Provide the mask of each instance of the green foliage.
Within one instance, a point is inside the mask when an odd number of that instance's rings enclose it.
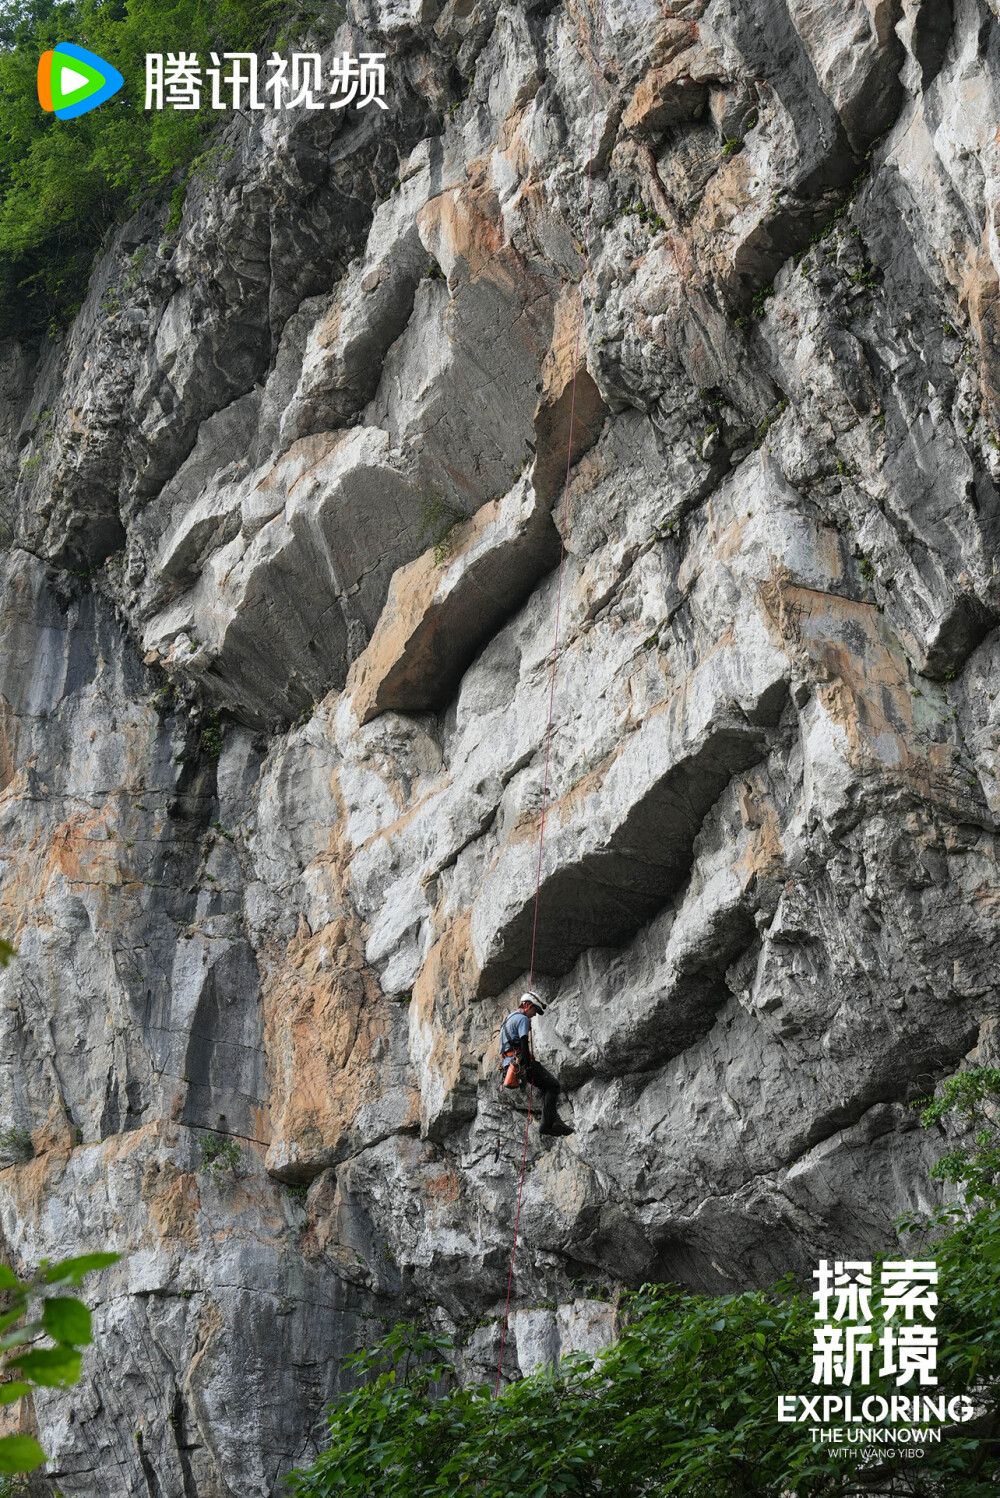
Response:
[[[430,539],[432,544],[435,564],[440,567],[446,564],[452,555],[453,533],[456,527],[470,518],[468,514],[439,495],[428,500],[424,507],[417,539],[418,544]]]
[[[276,45],[279,50],[283,50],[291,43],[308,32],[315,34],[322,42],[330,38],[346,17],[346,7],[336,0],[317,0],[317,3],[291,6],[277,35]]]
[[[787,408],[789,403],[788,398],[783,396],[778,402],[774,412],[763,419],[757,427],[755,446],[759,447],[764,441],[771,426]]]
[[[201,1169],[212,1171],[218,1176],[236,1173],[240,1160],[240,1149],[236,1140],[227,1135],[210,1135],[201,1140]]]
[[[623,218],[634,215],[652,232],[657,232],[666,228],[666,224],[661,216],[653,214],[640,200],[635,203],[624,205],[620,211]],[[582,253],[582,246],[576,245],[578,252]],[[610,219],[606,225],[610,224]]]
[[[175,186],[171,194],[170,203],[170,212],[166,221],[164,231],[168,237],[174,234],[180,228],[188,184],[187,178]]]
[[[768,284],[757,291],[753,298],[752,307],[753,317],[760,318],[764,316],[766,309],[766,303],[775,293],[773,284]]]
[[[811,1389],[813,1302],[789,1280],[768,1291],[712,1297],[651,1285],[625,1298],[618,1312],[622,1328],[617,1342],[598,1358],[575,1355],[508,1387],[495,1402],[488,1386],[461,1388],[453,1373],[450,1340],[402,1325],[352,1361],[361,1386],[339,1398],[327,1413],[328,1448],[310,1468],[292,1474],[288,1484],[295,1498],[460,1498],[471,1491],[484,1498],[602,1498],[850,1498],[863,1492],[924,1498],[987,1498],[1000,1480],[1000,1455],[984,1433],[1000,1419],[1000,1189],[997,1184],[999,1072],[980,1068],[951,1080],[922,1116],[931,1125],[952,1111],[980,1128],[967,1172],[942,1162],[936,1172],[975,1189],[979,1207],[967,1199],[926,1221],[904,1220],[900,1230],[921,1235],[908,1254],[936,1258],[943,1292],[938,1312],[940,1390],[950,1398],[967,1392],[983,1413],[984,1421],[946,1432],[941,1444],[927,1443],[919,1466],[881,1450],[878,1478],[864,1468],[861,1450],[846,1458],[813,1443],[807,1423],[777,1424],[777,1395]],[[865,1393],[884,1396],[900,1392],[891,1380],[872,1379]]]
[[[6,967],[12,958],[16,955],[15,950],[6,940],[0,938],[0,967]]]
[[[209,712],[206,716],[206,720],[201,737],[201,743],[202,749],[213,763],[217,762],[221,754],[223,733],[219,712]]]
[[[15,1125],[11,1125],[0,1129],[0,1152],[8,1155],[13,1154],[19,1156],[25,1160],[30,1159],[34,1152],[33,1144],[30,1132],[23,1128]]]
[[[987,1201],[994,1199],[1000,1185],[1000,1073],[997,1069],[980,1067],[959,1073],[944,1084],[938,1097],[921,1112],[921,1124],[930,1128],[952,1112],[969,1125],[978,1126],[972,1149],[959,1146],[949,1151],[937,1161],[930,1174],[936,1178],[946,1180],[960,1187],[965,1197]]]
[[[103,1269],[118,1261],[118,1254],[102,1253],[69,1259],[53,1264],[44,1259],[33,1277],[22,1281],[7,1267],[0,1264],[0,1406],[13,1404],[36,1387],[63,1388],[79,1380],[82,1361],[81,1349],[92,1342],[91,1314],[85,1305],[73,1295],[47,1293],[51,1287],[79,1286],[87,1274]],[[45,1461],[45,1454],[34,1438],[24,1435],[0,1437],[0,1473],[9,1475],[33,1471]],[[11,1495],[17,1490],[9,1483],[6,1488]]]
[[[183,701],[182,695],[173,682],[166,681],[152,693],[149,699],[151,705],[158,710],[165,710]]]
[[[62,326],[79,308],[94,255],[111,223],[146,195],[163,193],[172,199],[171,226],[179,226],[184,187],[169,182],[204,150],[207,133],[233,117],[212,110],[205,91],[201,111],[144,110],[146,52],[195,51],[205,60],[211,49],[238,50],[259,43],[276,19],[297,11],[283,0],[35,0],[0,0],[0,335]],[[72,41],[92,49],[119,69],[126,81],[120,93],[98,109],[71,121],[58,121],[40,109],[35,88],[39,54],[61,41]]]
[[[618,1341],[599,1359],[577,1355],[508,1387],[495,1404],[489,1387],[461,1388],[453,1382],[447,1341],[398,1326],[374,1351],[359,1355],[356,1370],[367,1382],[335,1404],[328,1417],[331,1447],[308,1472],[297,1473],[289,1483],[297,1498],[320,1498],[350,1493],[372,1498],[428,1498],[432,1494],[458,1495],[471,1473],[485,1498],[545,1498],[549,1493],[623,1498],[634,1493],[721,1495],[736,1492],[780,1493],[769,1475],[787,1485],[787,1450],[773,1437],[776,1394],[797,1386],[811,1333],[811,1311],[786,1289],[717,1299],[648,1286],[625,1302],[626,1324]],[[802,1450],[795,1466],[816,1465],[811,1450]]]

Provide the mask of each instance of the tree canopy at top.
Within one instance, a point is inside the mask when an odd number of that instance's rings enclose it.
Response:
[[[95,251],[111,223],[148,195],[165,193],[172,179],[204,149],[204,136],[221,118],[204,104],[200,111],[145,111],[145,54],[184,50],[204,55],[213,49],[242,50],[259,45],[276,22],[312,21],[338,8],[320,5],[303,10],[282,0],[0,0],[0,335],[31,333],[64,320],[78,308]],[[114,98],[90,113],[62,122],[40,108],[36,86],[39,56],[57,43],[71,41],[96,53],[123,73],[125,85]]]

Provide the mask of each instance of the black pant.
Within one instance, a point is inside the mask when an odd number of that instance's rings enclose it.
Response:
[[[526,1081],[530,1083],[533,1090],[541,1094],[541,1111],[540,1128],[545,1129],[550,1128],[556,1119],[557,1111],[559,1084],[549,1071],[536,1060],[530,1059],[522,1072]]]

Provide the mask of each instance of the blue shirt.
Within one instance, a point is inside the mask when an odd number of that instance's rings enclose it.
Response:
[[[521,1039],[529,1034],[531,1021],[528,1016],[517,1010],[508,1015],[501,1028],[500,1035],[500,1052],[517,1050]]]

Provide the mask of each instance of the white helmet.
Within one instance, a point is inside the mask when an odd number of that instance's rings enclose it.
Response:
[[[544,1005],[537,993],[529,990],[522,994],[519,1002],[519,1006],[529,1002],[540,1015],[545,1013]]]

